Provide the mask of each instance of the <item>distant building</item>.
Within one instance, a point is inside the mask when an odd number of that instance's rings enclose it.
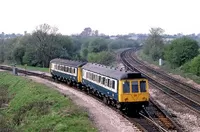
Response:
[[[114,36],[110,36],[110,39],[114,40],[118,38],[119,37]]]
[[[127,39],[136,40],[138,39],[138,36],[132,36]]]

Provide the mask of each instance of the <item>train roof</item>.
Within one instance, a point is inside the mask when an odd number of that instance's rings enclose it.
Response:
[[[59,64],[66,66],[75,67],[77,68],[82,66],[86,64],[86,62],[76,61],[75,61],[64,59],[57,58],[52,60],[51,59],[50,63],[54,63]]]
[[[84,65],[83,64],[82,68],[89,71],[103,75],[109,77],[120,80],[123,79],[128,79],[141,78],[145,78],[141,73],[137,72],[126,71],[122,70],[120,72],[120,69],[111,68],[101,65],[92,63],[88,63]]]

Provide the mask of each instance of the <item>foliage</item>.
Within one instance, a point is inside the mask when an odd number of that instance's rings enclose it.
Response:
[[[20,65],[28,64],[30,66],[48,67],[51,59],[58,58],[68,59],[75,60],[81,60],[88,61],[89,57],[93,62],[99,62],[99,60],[105,64],[108,64],[106,57],[97,57],[101,51],[112,51],[117,49],[138,46],[138,44],[136,41],[125,38],[121,38],[114,40],[109,39],[109,37],[105,36],[98,36],[98,30],[95,31],[90,28],[85,28],[81,34],[77,36],[74,35],[70,36],[63,35],[58,33],[58,29],[47,24],[42,24],[37,27],[31,34],[26,34],[22,36],[11,39],[2,39],[0,42],[0,63],[16,63]],[[95,56],[91,59],[91,54]],[[100,59],[106,59],[104,61]],[[87,56],[90,54],[90,57]],[[112,61],[114,60],[109,60]]]
[[[162,33],[163,35],[164,30],[160,28],[151,28],[150,31],[150,33],[147,39],[146,40],[144,47],[144,50],[143,50],[145,54],[149,55],[154,61],[160,59],[158,58],[162,58],[163,57],[164,43],[162,37]]]
[[[19,46],[20,47],[16,47],[13,52],[13,56],[15,60],[21,64],[23,64],[23,57],[25,53],[25,47]]]
[[[182,68],[182,69],[186,72],[192,73],[198,76],[200,76],[200,55],[196,57],[187,63],[184,64]]]
[[[9,94],[12,98],[9,103],[9,106],[5,109],[0,111],[0,116],[4,118],[0,120],[4,122],[0,124],[1,128],[8,128],[8,130],[17,131],[90,131],[97,131],[92,125],[91,121],[88,118],[87,113],[77,106],[72,103],[70,99],[62,96],[56,91],[52,89],[50,89],[43,85],[35,83],[33,81],[20,77],[9,75],[11,74],[0,72],[0,87],[7,86]]]
[[[172,64],[172,66],[180,66],[192,59],[196,56],[198,55],[198,48],[199,48],[197,43],[198,42],[194,40],[186,37],[181,37],[183,38],[180,38],[173,40],[171,44],[166,47],[164,55],[164,58]]]
[[[128,39],[118,39],[114,40],[110,40],[108,43],[108,48],[109,50],[113,50],[114,48],[114,50],[124,48],[126,48],[131,47],[129,48],[134,47],[138,47],[139,45],[139,43],[137,41]]]
[[[105,40],[100,38],[98,38],[93,40],[89,43],[88,50],[90,52],[92,52],[97,53],[102,51],[106,51],[108,49],[107,44]]]
[[[112,55],[114,54],[107,51],[101,51],[103,52],[95,53],[89,53],[88,56],[88,60],[89,62],[93,62],[106,65],[111,65],[112,63],[115,59],[114,55]]]

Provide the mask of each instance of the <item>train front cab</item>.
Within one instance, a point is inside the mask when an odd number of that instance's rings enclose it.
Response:
[[[118,96],[118,100],[122,106],[132,108],[134,109],[139,108],[140,110],[141,106],[148,106],[149,98],[149,89],[148,80],[146,79],[133,79],[129,80],[130,79],[126,80],[121,80],[119,81],[119,85],[118,92],[119,90]]]

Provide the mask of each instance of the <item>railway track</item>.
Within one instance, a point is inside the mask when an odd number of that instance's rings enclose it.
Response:
[[[159,104],[158,104],[152,99],[150,99],[149,105],[148,107],[143,109],[144,110],[140,112],[137,118],[131,118],[131,120],[135,120],[133,121],[139,124],[149,132],[162,132],[175,131],[179,132],[183,131],[181,129],[170,117],[165,110],[162,109]]]
[[[123,52],[122,51],[121,57],[122,61],[127,68],[131,70],[136,70],[144,74],[148,79],[152,85],[153,85],[172,97],[188,107],[194,111],[200,114],[200,90],[196,89],[189,85],[185,83],[173,78],[165,73],[161,71],[161,72],[146,65],[136,58],[136,57],[133,50],[128,50]]]
[[[123,116],[132,123],[140,129],[137,131],[150,132],[158,132],[177,131],[182,131],[180,127],[176,125],[176,124],[169,116],[156,102],[151,99],[150,102],[150,104],[148,108],[144,108],[143,111],[140,112],[139,115],[135,116],[128,116],[120,111],[113,107],[110,107],[113,109]],[[27,71],[23,69],[18,69],[18,72],[26,75],[35,76],[46,79],[52,81],[53,81],[50,74],[45,74],[41,72]],[[12,67],[4,66],[0,65],[0,69],[6,70],[8,71],[12,71]],[[102,102],[103,101],[99,98],[93,95],[89,95],[91,96],[98,100]],[[77,88],[74,89],[78,90]],[[87,94],[89,93],[84,93]],[[74,88],[73,86],[72,88]],[[65,84],[66,86],[66,83]]]

